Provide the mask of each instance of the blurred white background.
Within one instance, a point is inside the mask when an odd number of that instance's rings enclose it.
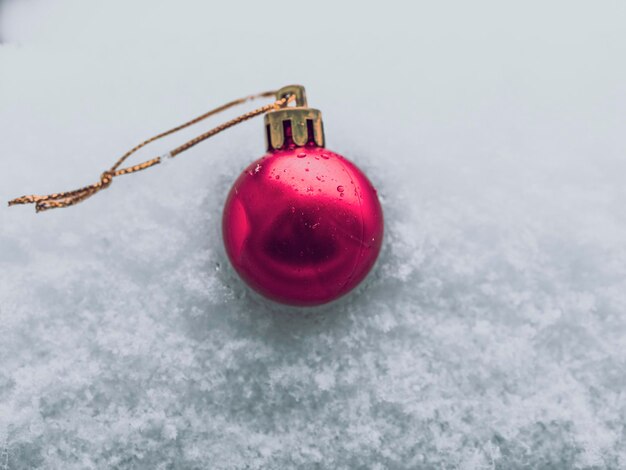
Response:
[[[0,208],[0,451],[0,469],[33,468],[617,468],[626,467],[626,133],[626,5],[622,2],[216,2],[5,0],[0,3],[0,201],[24,194],[69,190],[93,182],[123,152],[145,138],[237,97],[295,82],[306,85],[310,105],[323,111],[328,147],[349,157],[366,171],[381,193],[386,217],[386,247],[374,274],[358,292],[334,306],[310,313],[276,307],[251,295],[228,268],[221,245],[219,222],[225,193],[243,167],[264,152],[261,119],[248,122],[192,149],[168,165],[114,181],[110,188],[76,207],[35,215],[32,207]],[[148,149],[133,161],[157,155],[216,123],[220,118]]]

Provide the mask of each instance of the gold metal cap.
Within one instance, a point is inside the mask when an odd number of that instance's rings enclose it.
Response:
[[[302,85],[288,85],[277,91],[275,99],[281,99],[290,95],[295,95],[295,106],[283,108],[278,110],[270,111],[265,114],[264,121],[266,129],[267,150],[277,150],[291,145],[302,146],[309,144],[324,147],[324,138],[323,125],[320,110],[308,108],[305,90]]]

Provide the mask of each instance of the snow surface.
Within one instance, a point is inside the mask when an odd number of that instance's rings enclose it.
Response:
[[[110,189],[75,207],[36,215],[32,207],[0,208],[0,469],[257,469],[261,468],[408,469],[626,468],[626,27],[626,7],[622,2],[422,3],[283,2],[3,1],[0,8],[0,201],[23,194],[68,190],[93,182],[125,150],[147,137],[233,98],[295,82],[306,84],[311,105],[324,111],[328,147],[355,160],[380,189],[386,217],[386,241],[376,271],[355,294],[333,306],[310,311],[278,307],[250,294],[228,267],[218,227],[225,194],[240,170],[263,151],[263,130],[258,118],[198,146],[164,166],[115,180]],[[221,120],[214,120],[142,152],[134,161],[160,154]]]

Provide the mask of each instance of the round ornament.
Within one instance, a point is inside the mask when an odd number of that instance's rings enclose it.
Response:
[[[286,87],[278,91],[278,98],[291,93],[296,94],[296,106],[270,112],[265,115],[268,143],[268,153],[247,167],[233,185],[224,207],[222,228],[226,252],[235,270],[248,285],[267,298],[283,303],[300,306],[311,306],[330,302],[346,294],[361,282],[372,268],[380,251],[383,234],[383,215],[376,191],[365,175],[350,161],[338,154],[325,149],[320,112],[307,107],[303,89],[299,87]]]

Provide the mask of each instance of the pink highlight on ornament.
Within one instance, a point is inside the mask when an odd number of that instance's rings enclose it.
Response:
[[[261,160],[252,163],[235,182],[227,198],[223,215],[223,236],[227,254],[234,268],[246,283],[266,297],[282,303],[301,306],[312,306],[330,302],[346,294],[360,283],[372,268],[380,252],[383,232],[383,213],[375,190],[365,175],[352,163],[340,155],[319,147],[308,145],[270,152],[263,159],[263,169],[270,174],[286,174],[290,178],[254,178],[255,171]],[[304,153],[312,158],[297,158]]]

